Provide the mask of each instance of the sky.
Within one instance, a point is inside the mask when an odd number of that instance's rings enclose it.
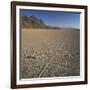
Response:
[[[38,18],[39,19],[43,20],[46,25],[54,26],[64,28],[75,28],[80,29],[80,13],[76,13],[66,12],[56,11],[52,11],[38,10],[20,10],[20,15],[30,16],[34,16]]]

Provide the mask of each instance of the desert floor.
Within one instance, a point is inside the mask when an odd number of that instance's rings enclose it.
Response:
[[[20,78],[33,78],[56,77],[73,76],[79,76],[80,74],[80,31],[78,30],[56,30],[38,29],[22,29],[21,32],[21,43],[20,62]]]

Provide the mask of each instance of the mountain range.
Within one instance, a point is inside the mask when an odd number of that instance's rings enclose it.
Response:
[[[66,27],[68,28],[64,28],[63,26],[63,28],[55,26],[46,25],[43,20],[36,18],[38,17],[33,16],[29,16],[21,15],[20,18],[20,22],[21,28],[34,28],[47,29],[58,29],[71,30],[79,30],[81,29]]]
[[[36,18],[38,17],[32,16],[26,16],[22,15],[24,16],[20,16],[20,22],[21,28],[39,28],[46,29],[44,28],[49,29],[61,29],[58,27],[53,27],[45,24],[43,20]]]

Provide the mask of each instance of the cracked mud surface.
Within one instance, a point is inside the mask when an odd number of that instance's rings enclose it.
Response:
[[[21,36],[21,48],[20,71],[20,78],[37,78],[50,77],[73,76],[79,76],[80,74],[80,33],[79,31],[71,30],[39,30],[22,29]]]

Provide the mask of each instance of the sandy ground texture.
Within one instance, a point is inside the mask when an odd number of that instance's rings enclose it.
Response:
[[[21,32],[21,44],[20,67],[20,78],[33,78],[56,77],[73,76],[79,76],[80,74],[80,31],[78,30],[58,30],[36,29],[22,29]]]

